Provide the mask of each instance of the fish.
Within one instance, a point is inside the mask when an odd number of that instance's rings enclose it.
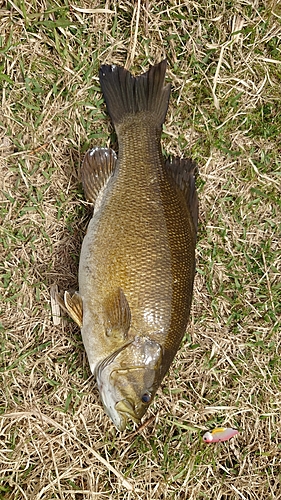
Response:
[[[105,411],[119,431],[124,431],[129,421],[139,424],[155,395],[176,354],[187,328],[192,298],[195,269],[195,253],[198,219],[198,200],[195,181],[197,166],[191,159],[175,158],[164,160],[161,145],[161,131],[166,116],[170,95],[170,84],[165,84],[167,60],[163,60],[139,76],[134,76],[121,65],[102,65],[99,72],[99,78],[107,109],[116,132],[118,141],[118,156],[111,148],[95,147],[86,152],[81,169],[82,184],[87,201],[93,205],[93,214],[82,244],[78,271],[79,291],[72,295],[67,290],[60,302],[80,328],[91,371],[94,375]]]
[[[213,429],[210,433],[209,431],[204,434],[203,439],[206,443],[211,443],[227,441],[239,433],[237,429],[227,428],[222,427],[224,428],[217,428]]]

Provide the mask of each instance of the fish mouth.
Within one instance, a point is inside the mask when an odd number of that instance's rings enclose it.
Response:
[[[140,420],[141,419],[136,416],[134,406],[129,400],[125,399],[123,399],[115,404],[115,408],[118,412],[121,418],[121,423],[119,427],[119,430],[124,430],[126,426],[128,418],[129,417],[134,423],[139,424]]]

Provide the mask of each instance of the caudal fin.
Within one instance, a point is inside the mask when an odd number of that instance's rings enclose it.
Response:
[[[153,118],[157,128],[162,126],[165,119],[169,101],[170,89],[170,84],[164,86],[167,61],[163,61],[153,66],[145,73],[135,77],[128,71],[124,68],[116,65],[105,65],[101,66],[99,73],[100,82],[109,114],[115,127],[124,121],[128,115],[132,116],[140,112],[149,112]]]

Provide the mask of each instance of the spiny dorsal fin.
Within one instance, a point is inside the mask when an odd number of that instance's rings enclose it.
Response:
[[[196,232],[197,232],[198,220],[198,198],[196,189],[195,178],[196,174],[198,170],[197,165],[190,159],[180,159],[179,157],[175,157],[170,160],[166,160],[165,165],[168,172],[172,177],[185,196],[185,198],[191,213]]]
[[[76,292],[71,296],[69,292],[65,291],[63,299],[59,294],[56,294],[56,299],[61,308],[66,311],[69,315],[76,323],[81,329],[83,321],[83,305],[81,296]]]
[[[107,336],[119,337],[123,340],[127,338],[128,333],[130,326],[131,318],[131,314],[129,304],[123,291],[120,287],[114,295],[108,297],[104,304],[105,323],[106,333]]]
[[[115,65],[105,65],[101,66],[99,73],[100,82],[109,114],[115,127],[122,123],[128,115],[132,116],[140,112],[149,112],[154,118],[157,128],[161,128],[165,118],[169,102],[170,88],[169,84],[164,86],[167,61],[163,61],[151,67],[147,72],[135,77],[123,67]]]
[[[100,191],[106,184],[109,178],[115,169],[117,158],[116,152],[109,148],[101,148],[97,147],[87,151],[82,164],[81,171],[82,183],[87,201],[88,201],[94,204]]]

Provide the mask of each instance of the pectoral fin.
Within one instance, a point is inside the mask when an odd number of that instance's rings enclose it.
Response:
[[[198,219],[198,200],[195,182],[195,177],[197,170],[197,165],[190,159],[180,159],[179,157],[175,157],[170,160],[167,160],[165,164],[167,171],[172,177],[178,186],[184,194],[187,203],[191,213],[194,225],[196,231],[197,233]]]
[[[131,318],[131,314],[129,304],[123,291],[120,287],[116,292],[116,293],[108,297],[104,304],[105,328],[107,336],[111,336],[116,338],[120,337],[120,339],[125,340],[127,337],[130,326]]]
[[[98,195],[101,190],[106,184],[115,169],[117,158],[116,154],[111,148],[101,148],[97,147],[90,150],[85,155],[81,169],[81,175],[83,187],[87,201],[95,203]]]
[[[83,305],[81,296],[76,292],[71,296],[69,292],[65,291],[63,299],[59,294],[56,295],[56,299],[59,304],[69,315],[76,323],[80,328],[82,327],[83,319]]]

